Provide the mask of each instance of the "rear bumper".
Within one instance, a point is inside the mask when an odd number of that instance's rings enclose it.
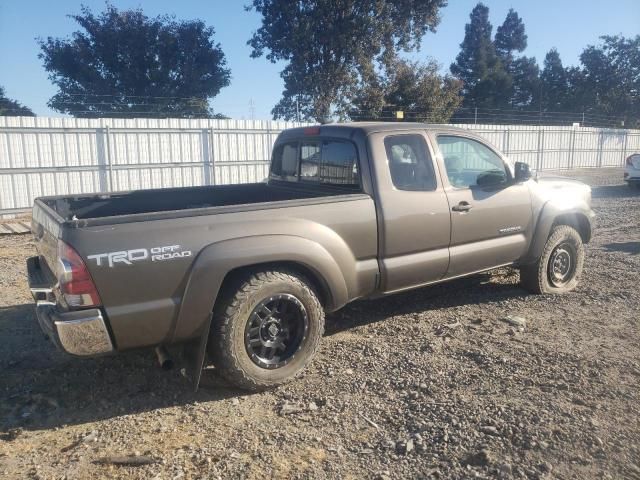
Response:
[[[41,329],[54,343],[58,348],[70,354],[78,356],[95,356],[109,353],[115,351],[100,309],[94,309],[64,312],[60,309],[56,302],[54,290],[55,284],[46,268],[42,268],[38,257],[32,257],[27,260],[27,266],[29,285],[33,297],[36,302],[36,316]]]

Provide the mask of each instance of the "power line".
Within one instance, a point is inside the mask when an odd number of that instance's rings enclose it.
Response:
[[[163,96],[141,95],[115,94],[104,94],[82,93],[65,93],[61,96],[70,96],[93,97],[106,97],[129,98],[143,98],[166,99],[178,99],[185,100],[196,99],[201,100],[211,98],[214,96],[208,95],[196,95],[188,97],[170,96]]]

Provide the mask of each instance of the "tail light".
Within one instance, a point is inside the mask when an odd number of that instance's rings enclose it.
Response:
[[[89,272],[83,260],[75,250],[64,242],[58,241],[58,269],[57,274],[60,291],[69,307],[90,307],[99,306],[101,302],[99,295]]]

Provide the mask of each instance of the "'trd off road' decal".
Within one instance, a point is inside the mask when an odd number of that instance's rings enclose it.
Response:
[[[97,266],[107,266],[111,268],[117,263],[131,265],[135,262],[149,260],[153,262],[172,260],[178,258],[191,257],[193,253],[189,250],[182,250],[180,245],[172,245],[170,246],[154,247],[149,249],[143,248],[124,251],[109,252],[90,255],[86,258],[96,261]]]

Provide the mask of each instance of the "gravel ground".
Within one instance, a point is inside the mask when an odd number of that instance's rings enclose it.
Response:
[[[28,236],[1,237],[0,247],[0,478],[138,478],[142,479],[241,478],[621,478],[640,479],[640,339],[638,313],[640,309],[640,194],[621,184],[621,170],[563,172],[592,185],[599,226],[588,250],[584,276],[578,290],[566,296],[533,296],[518,287],[518,271],[502,269],[486,275],[372,301],[357,302],[328,317],[327,331],[319,356],[300,379],[275,391],[249,395],[228,387],[208,368],[200,392],[193,394],[178,369],[166,373],[156,367],[152,352],[133,352],[116,357],[80,360],[58,353],[38,330],[25,278],[24,261],[34,251]],[[154,464],[118,467],[99,462],[112,455],[138,455]],[[509,314],[525,318],[526,327],[514,327],[502,320]]]

